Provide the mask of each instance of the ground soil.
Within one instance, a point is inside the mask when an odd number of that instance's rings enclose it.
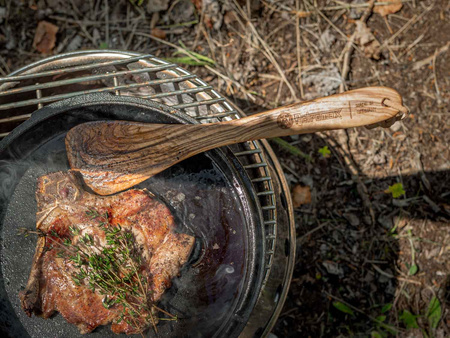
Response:
[[[3,75],[48,55],[81,49],[106,48],[139,51],[171,58],[176,50],[166,42],[178,45],[181,40],[187,49],[208,57],[215,62],[211,67],[182,65],[214,86],[248,114],[300,100],[311,99],[339,92],[341,83],[349,89],[375,85],[389,86],[399,91],[410,110],[409,117],[386,129],[355,129],[284,138],[311,158],[299,156],[273,142],[273,147],[284,169],[291,189],[298,185],[309,187],[312,197],[310,202],[295,209],[297,243],[296,264],[288,298],[272,333],[278,337],[321,336],[450,336],[450,151],[449,144],[450,70],[449,66],[450,44],[450,3],[445,0],[404,0],[402,9],[385,17],[373,12],[369,17],[367,25],[381,46],[378,60],[366,55],[367,46],[358,42],[350,58],[348,79],[341,81],[347,42],[355,31],[356,23],[367,8],[365,1],[287,0],[283,1],[261,0],[203,0],[155,1],[162,9],[148,5],[148,1],[118,1],[0,0],[0,71]],[[58,26],[55,46],[41,53],[32,45],[39,21],[46,21]],[[430,320],[429,305],[436,296],[441,311],[436,325]],[[405,193],[396,199],[388,190],[394,183],[401,183]]]

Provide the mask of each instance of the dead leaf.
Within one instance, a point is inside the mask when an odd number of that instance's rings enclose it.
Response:
[[[232,11],[227,11],[224,15],[224,23],[227,25],[229,25],[236,21],[237,21],[236,14]]]
[[[291,13],[292,13],[299,17],[300,18],[304,18],[309,17],[313,14],[311,12],[301,11],[291,11]]]
[[[296,185],[293,189],[292,191],[292,195],[293,203],[294,208],[297,208],[304,204],[308,204],[311,203],[311,193],[310,188],[311,187],[307,186]]]
[[[373,12],[377,13],[384,17],[390,14],[393,14],[399,11],[402,7],[403,6],[401,0],[392,0],[388,1],[384,0],[377,0],[377,2],[391,2],[391,4],[382,5],[376,6],[374,6]]]
[[[46,21],[39,21],[34,38],[33,47],[41,53],[46,54],[50,53],[55,46],[56,38],[56,34],[60,28],[53,24]]]
[[[162,30],[157,28],[153,28],[151,31],[151,35],[160,39],[165,39],[166,37],[166,32]]]
[[[364,22],[360,21],[356,22],[355,38],[355,42],[360,46],[363,51],[365,56],[372,59],[379,60],[381,51],[380,50],[381,45]]]

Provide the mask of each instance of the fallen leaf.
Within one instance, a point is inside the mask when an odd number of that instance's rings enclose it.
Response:
[[[441,304],[440,303],[436,296],[433,296],[429,304],[427,311],[426,316],[428,319],[429,324],[431,328],[436,329],[441,318],[442,314]]]
[[[224,16],[224,23],[227,25],[229,25],[236,21],[237,21],[236,14],[232,11],[227,11]]]
[[[160,39],[165,39],[166,37],[166,32],[162,30],[157,28],[153,28],[151,31],[151,35]]]
[[[377,2],[391,2],[390,4],[375,6],[373,10],[373,12],[377,13],[384,17],[390,14],[393,14],[397,12],[401,9],[403,5],[401,0],[392,0],[388,1],[384,0],[377,0]]]
[[[332,303],[335,308],[342,312],[347,314],[354,315],[354,313],[352,309],[345,304],[341,302],[337,301],[336,301]]]
[[[380,49],[381,45],[364,22],[360,21],[356,22],[355,38],[355,42],[360,46],[363,51],[365,56],[376,60],[380,59]]]
[[[417,321],[418,315],[415,315],[410,312],[407,310],[402,310],[404,311],[400,314],[399,319],[402,320],[405,325],[407,329],[419,328]]]
[[[33,47],[41,53],[46,54],[50,53],[55,46],[56,38],[56,34],[59,30],[58,26],[55,25],[46,21],[39,21],[34,38]]]
[[[292,195],[293,203],[294,208],[297,208],[304,204],[308,204],[311,203],[311,193],[310,188],[311,187],[307,186],[296,185],[293,189],[292,191]]]
[[[303,18],[310,17],[312,14],[312,12],[300,11],[293,11],[290,13],[292,13],[299,17],[299,18]]]

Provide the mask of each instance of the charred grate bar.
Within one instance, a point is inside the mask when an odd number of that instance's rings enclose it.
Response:
[[[30,117],[32,112],[49,103],[80,95],[91,93],[108,92],[117,95],[131,95],[160,102],[178,109],[202,123],[219,122],[243,117],[223,96],[195,75],[173,64],[149,55],[114,51],[86,51],[60,55],[46,59],[26,67],[8,76],[0,79],[0,138],[4,137],[16,126]],[[264,285],[268,279],[272,265],[275,245],[277,237],[277,225],[276,202],[271,174],[259,142],[254,141],[245,143],[248,150],[234,152],[241,160],[252,179],[264,218],[265,235],[267,246]]]

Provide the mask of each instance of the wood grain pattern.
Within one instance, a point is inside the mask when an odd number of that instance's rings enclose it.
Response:
[[[196,154],[218,147],[246,141],[335,129],[349,128],[367,125],[378,125],[387,126],[393,123],[400,112],[406,113],[406,109],[402,104],[402,98],[395,90],[384,87],[368,87],[310,101],[290,105],[236,120],[218,123],[193,125],[175,124],[146,124],[121,121],[83,123],[69,131],[66,138],[66,145],[70,166],[81,173],[87,185],[102,196],[121,191],[139,183],[175,164]]]

